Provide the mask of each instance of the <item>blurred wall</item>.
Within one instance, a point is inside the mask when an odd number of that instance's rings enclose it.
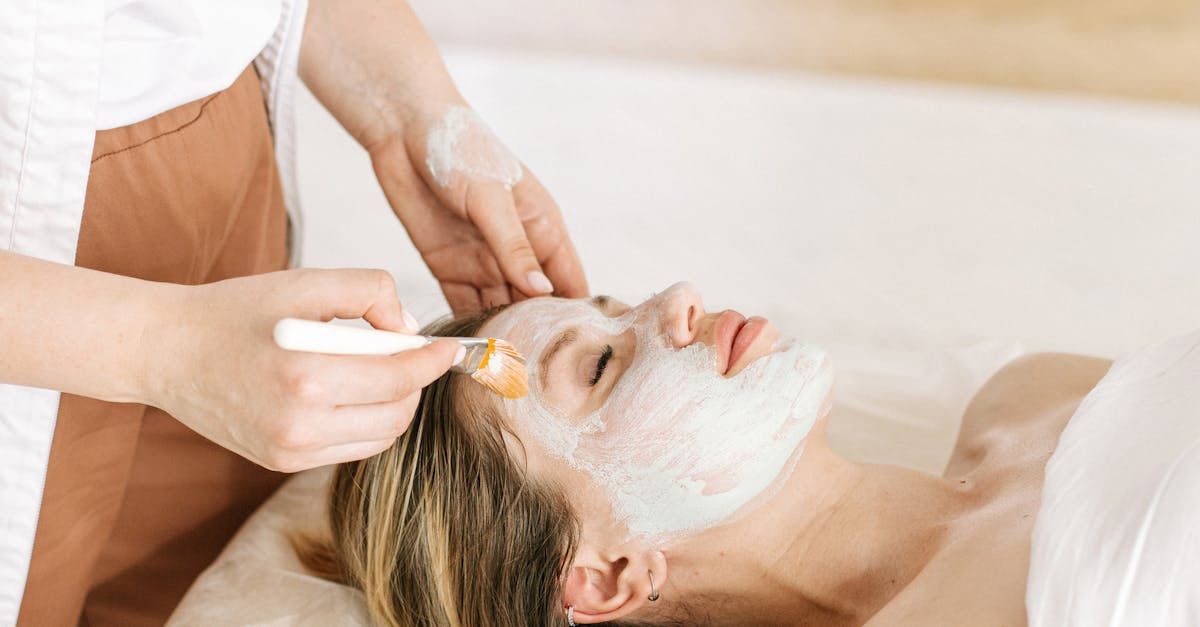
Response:
[[[413,0],[414,7],[439,41],[449,45],[496,46],[511,49],[630,56],[710,64],[730,64],[1008,87],[1130,97],[1200,105],[1200,0],[488,0]]]

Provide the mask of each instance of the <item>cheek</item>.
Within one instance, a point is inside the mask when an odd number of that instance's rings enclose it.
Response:
[[[666,540],[715,525],[732,517],[758,495],[764,493],[789,466],[828,399],[831,379],[821,351],[798,346],[756,364],[734,379],[723,379],[711,366],[711,350],[696,346],[647,357],[655,361],[644,367],[633,367],[602,412],[601,428],[580,438],[570,461],[607,489],[615,516],[626,523],[630,535]]]
[[[618,536],[625,526],[615,515],[612,504],[605,490],[596,481],[594,477],[573,467],[558,456],[544,450],[536,438],[526,435],[519,437],[506,433],[505,438],[514,459],[519,466],[523,464],[530,478],[548,484],[561,491],[573,511],[582,522],[585,537],[606,538]]]
[[[604,405],[598,413],[598,417],[604,428],[599,437],[638,437],[648,437],[646,444],[652,446],[655,440],[654,433],[668,433],[680,426],[694,421],[705,400],[728,386],[712,366],[716,351],[706,345],[695,344],[680,351],[642,340],[636,350],[637,357],[622,374],[620,381],[615,385]]]

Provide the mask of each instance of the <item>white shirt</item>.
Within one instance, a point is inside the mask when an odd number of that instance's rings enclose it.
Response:
[[[279,23],[282,8],[280,0],[105,0],[105,10],[96,118],[96,129],[101,130],[133,124],[172,108],[226,89],[265,47]]]

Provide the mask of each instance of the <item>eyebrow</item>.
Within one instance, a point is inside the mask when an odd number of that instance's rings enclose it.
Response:
[[[570,328],[559,334],[550,344],[544,353],[539,364],[539,378],[544,388],[548,380],[547,377],[551,363],[555,356],[566,346],[577,340],[579,334],[577,328]]]
[[[543,353],[538,365],[539,371],[539,380],[545,388],[550,367],[555,356],[572,343],[578,339],[579,335],[578,328],[573,327],[563,331],[554,338]],[[611,301],[611,297],[604,295],[598,295],[588,300],[588,303],[603,313]]]

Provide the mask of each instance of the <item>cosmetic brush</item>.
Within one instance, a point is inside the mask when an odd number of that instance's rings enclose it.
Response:
[[[450,369],[455,372],[468,375],[474,380],[503,397],[513,399],[525,396],[528,390],[524,359],[511,344],[501,339],[468,337],[441,337],[414,335],[291,318],[283,318],[275,325],[273,335],[276,345],[288,350],[328,354],[355,355],[389,355],[426,346],[438,339],[449,339],[457,342],[465,348],[466,354],[463,360]]]

